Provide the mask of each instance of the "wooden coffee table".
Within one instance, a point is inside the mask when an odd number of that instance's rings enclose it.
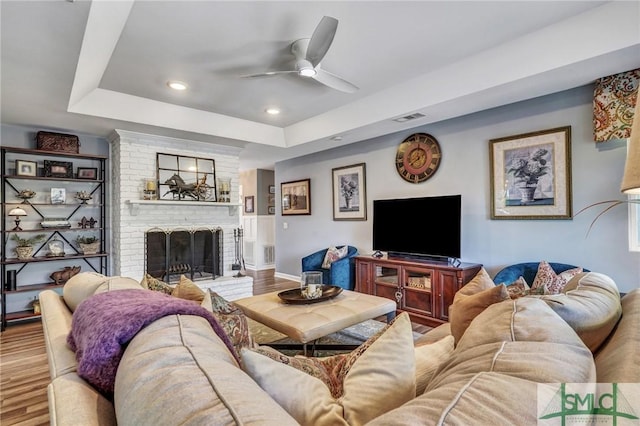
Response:
[[[248,317],[286,335],[302,344],[306,355],[307,351],[307,344],[330,334],[364,321],[386,315],[388,323],[395,317],[396,303],[390,299],[347,290],[343,290],[340,294],[328,300],[310,304],[287,304],[278,297],[280,291],[239,299],[234,301]]]

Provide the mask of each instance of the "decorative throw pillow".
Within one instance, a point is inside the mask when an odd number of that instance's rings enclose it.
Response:
[[[211,300],[212,313],[229,337],[238,355],[241,353],[241,349],[246,347],[250,348],[254,346],[250,332],[248,322],[246,317],[242,310],[235,304],[228,301],[214,291],[209,289]]]
[[[547,261],[541,261],[538,268],[537,272],[531,287],[532,293],[537,294],[559,294],[572,277],[583,271],[583,268],[578,267],[567,270],[557,275]]]
[[[494,288],[495,284],[492,279],[484,268],[481,268],[476,275],[455,294],[454,299],[455,304],[456,299],[462,297],[466,295],[472,295],[480,292],[487,289]]]
[[[465,295],[458,292],[449,310],[449,316],[451,327],[451,333],[455,340],[456,346],[462,336],[475,317],[485,310],[489,306],[495,303],[510,299],[505,284],[501,284],[472,295]]]
[[[153,277],[147,273],[143,278],[140,284],[144,288],[155,291],[158,291],[166,294],[171,295],[173,291],[173,287],[166,283]]]
[[[516,281],[506,287],[508,293],[511,299],[514,299],[528,295],[530,292],[530,288],[523,276],[520,276]]]
[[[300,424],[361,425],[401,405],[415,397],[415,365],[411,324],[407,313],[401,313],[394,322],[351,353],[324,358],[288,357],[270,348],[262,347],[253,350],[245,349],[241,352],[246,372]]]
[[[107,276],[94,272],[81,272],[72,277],[64,284],[63,291],[63,298],[65,303],[71,311],[75,311],[78,305],[87,298],[94,294],[95,290],[109,278]]]
[[[177,297],[182,299],[191,300],[200,303],[204,300],[205,293],[194,283],[188,278],[184,275],[181,275],[180,282],[176,285],[171,294],[173,297]]]
[[[450,357],[454,349],[454,339],[451,334],[433,343],[420,345],[416,345],[415,350],[416,372],[416,396],[421,395],[441,364]]]
[[[333,246],[329,247],[327,251],[322,264],[322,268],[326,269],[330,268],[331,263],[344,257],[347,256],[348,246],[346,245],[339,249]]]

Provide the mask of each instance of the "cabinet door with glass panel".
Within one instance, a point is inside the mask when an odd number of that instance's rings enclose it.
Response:
[[[391,299],[400,302],[401,298],[400,287],[400,267],[394,265],[383,263],[374,263],[373,268],[373,290],[375,295]]]
[[[405,267],[403,270],[403,297],[400,305],[400,309],[424,315],[432,316],[434,312],[434,304],[433,289],[432,285],[437,283],[435,270],[427,268]]]

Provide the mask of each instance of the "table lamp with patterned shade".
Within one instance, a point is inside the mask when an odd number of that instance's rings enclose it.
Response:
[[[633,122],[630,136],[628,140],[627,155],[621,187],[621,192],[628,194],[640,194],[640,93],[638,93],[636,97],[636,102]]]
[[[12,216],[15,217],[15,222],[16,226],[11,230],[14,231],[22,231],[22,228],[19,226],[20,222],[20,217],[23,216],[27,216],[27,214],[25,210],[19,207],[16,207],[9,212],[8,216]]]

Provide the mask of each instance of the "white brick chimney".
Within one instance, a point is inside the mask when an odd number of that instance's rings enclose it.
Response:
[[[188,228],[196,226],[213,228],[221,227],[224,233],[223,272],[224,277],[216,281],[232,276],[236,271],[231,271],[231,265],[235,259],[235,246],[233,230],[239,226],[239,208],[205,203],[183,203],[176,201],[169,205],[153,204],[131,204],[127,201],[142,199],[144,179],[156,179],[156,153],[162,153],[215,159],[216,178],[231,178],[231,203],[238,203],[239,161],[239,148],[235,148],[212,144],[116,130],[110,139],[111,148],[110,165],[111,176],[110,197],[112,204],[110,209],[112,229],[111,258],[113,274],[141,279],[145,270],[145,232],[151,228],[157,227],[166,229],[181,228]]]

